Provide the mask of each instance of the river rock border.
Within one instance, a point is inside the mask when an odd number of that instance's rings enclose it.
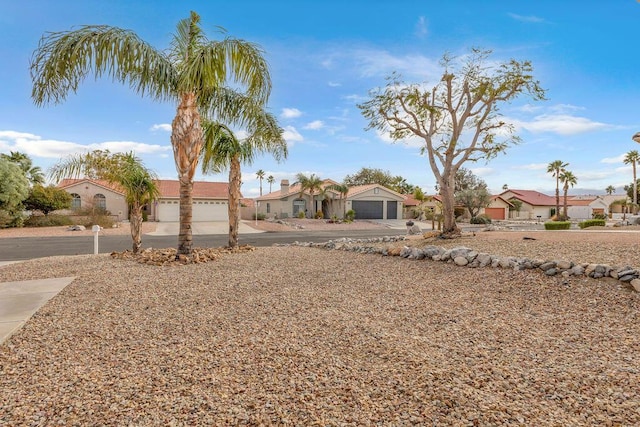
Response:
[[[275,246],[293,246],[312,247],[330,250],[340,250],[366,254],[378,254],[384,256],[397,256],[408,259],[448,262],[460,267],[475,268],[482,268],[487,267],[511,269],[518,271],[538,269],[548,276],[560,276],[566,279],[572,276],[582,276],[596,279],[603,278],[612,278],[640,293],[640,268],[635,268],[630,266],[618,267],[602,264],[579,263],[565,260],[545,260],[493,255],[485,253],[480,253],[470,248],[461,246],[449,249],[432,245],[420,248],[407,246],[391,248],[385,247],[379,244],[396,242],[405,240],[405,236],[386,236],[377,238],[363,239],[340,238],[322,243],[306,242],[295,242],[291,244],[279,244]]]

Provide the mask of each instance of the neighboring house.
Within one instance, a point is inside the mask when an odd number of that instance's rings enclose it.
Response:
[[[532,190],[519,190],[509,189],[498,195],[503,199],[509,201],[513,198],[523,203],[519,211],[511,210],[509,217],[513,219],[540,219],[545,220],[550,218],[555,210],[556,202],[555,195],[554,197]],[[562,210],[562,196],[560,202],[560,207]]]
[[[403,203],[406,197],[383,186],[376,184],[350,187],[348,193],[344,199],[336,191],[326,188],[337,183],[329,178],[323,181],[322,186],[325,190],[322,195],[315,192],[311,201],[311,194],[307,191],[301,192],[298,184],[290,185],[288,180],[282,180],[280,190],[274,191],[256,199],[258,205],[257,210],[269,218],[279,218],[296,217],[301,212],[316,212],[321,209],[326,219],[334,215],[342,218],[344,212],[353,209],[356,213],[356,219],[397,219],[402,217]]]
[[[72,195],[72,202],[71,209],[74,210],[96,208],[100,208],[109,211],[119,221],[128,220],[128,208],[124,196],[123,190],[117,186],[102,180],[80,179],[64,179],[57,185]]]
[[[569,196],[567,200],[568,210],[567,208],[567,213],[570,219],[581,220],[588,219],[592,219],[595,214],[608,214],[608,206],[604,199],[600,196],[590,196]]]
[[[500,195],[492,195],[490,205],[480,210],[480,213],[486,215],[493,220],[504,220],[509,218],[509,211],[514,207],[511,203]]]
[[[228,183],[222,182],[214,182],[194,181],[192,193],[192,202],[193,206],[192,217],[192,222],[217,221],[228,221]],[[178,180],[159,180],[158,184],[160,196],[153,204],[151,212],[154,219],[160,222],[179,222],[179,214],[180,185]]]
[[[80,179],[65,179],[57,185],[73,195],[72,209],[94,206],[100,206],[109,211],[120,220],[128,220],[128,210],[123,191],[116,186],[100,180]],[[195,181],[192,190],[193,205],[192,222],[210,221],[228,221],[228,183]],[[157,180],[160,197],[145,209],[149,221],[174,222],[179,222],[179,180]]]

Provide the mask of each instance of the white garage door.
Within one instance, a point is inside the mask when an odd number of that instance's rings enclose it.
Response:
[[[192,222],[219,221],[228,221],[227,202],[225,201],[193,201]],[[171,200],[172,201],[160,201],[158,205],[158,220],[162,222],[179,222],[179,202]]]

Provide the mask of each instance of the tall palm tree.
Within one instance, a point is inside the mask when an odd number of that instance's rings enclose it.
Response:
[[[275,182],[275,178],[271,175],[269,175],[267,179],[267,181],[269,184],[269,191],[271,194],[272,190],[272,186]]]
[[[547,169],[547,173],[551,173],[556,179],[556,212],[555,210],[556,215],[560,215],[560,175],[563,170],[568,166],[568,163],[565,163],[560,160],[556,160],[548,164]]]
[[[256,176],[259,180],[260,186],[260,195],[261,197],[263,193],[262,190],[262,182],[265,177],[265,172],[261,169],[260,169],[256,172]]]
[[[567,198],[569,186],[573,187],[577,182],[577,178],[572,172],[567,170],[563,170],[560,174],[559,179],[564,184],[563,188],[564,192],[564,200],[563,204],[564,212],[564,219],[568,219],[568,211]]]
[[[171,141],[180,187],[180,229],[178,239],[178,255],[189,255],[192,250],[192,200],[193,180],[204,141],[202,119],[215,119],[225,123],[243,125],[246,118],[243,114],[246,110],[242,105],[240,89],[244,89],[251,100],[266,104],[271,90],[270,74],[261,49],[252,43],[229,37],[219,41],[209,41],[202,31],[198,14],[191,12],[190,17],[179,22],[169,50],[157,50],[130,31],[110,26],[84,26],[72,31],[47,33],[41,40],[31,59],[32,97],[36,105],[64,102],[69,92],[75,92],[86,76],[92,74],[97,78],[105,74],[113,80],[128,85],[141,95],[146,95],[157,101],[169,101],[177,104],[177,111],[172,123]],[[237,89],[229,89],[224,83],[233,80]]]
[[[608,185],[605,190],[608,195],[612,195],[610,194],[615,193],[615,187],[611,185]]]
[[[626,164],[632,164],[633,180],[633,205],[637,205],[638,200],[637,199],[637,179],[636,172],[637,172],[636,168],[638,163],[640,163],[640,153],[636,150],[632,150],[625,154],[623,161]]]
[[[336,191],[340,194],[340,200],[343,207],[343,220],[346,215],[346,198],[349,191],[349,187],[347,184],[343,183],[341,184],[333,184],[327,187],[327,188],[331,190]]]
[[[202,173],[218,173],[225,169],[229,168],[229,201],[228,206],[229,228],[229,247],[233,248],[238,246],[238,236],[240,213],[241,163],[251,164],[258,154],[271,153],[279,161],[287,157],[288,152],[282,129],[278,126],[276,118],[270,114],[262,111],[262,114],[254,115],[248,129],[249,135],[246,139],[239,140],[233,132],[224,124],[212,122],[205,122],[205,142],[202,154]]]
[[[298,184],[300,185],[300,197],[302,198],[305,191],[308,191],[310,195],[310,206],[308,214],[310,218],[314,217],[316,209],[314,198],[315,193],[318,192],[319,193],[322,189],[322,185],[323,181],[319,177],[314,174],[312,174],[308,177],[302,173],[298,173],[296,176],[296,181],[293,185]]]
[[[143,218],[143,208],[158,197],[157,178],[153,172],[145,167],[139,158],[132,153],[111,153],[107,150],[97,150],[92,152],[70,156],[53,166],[50,173],[53,179],[57,181],[67,177],[74,178],[83,177],[103,180],[121,187],[125,194],[125,199],[129,207],[132,244],[132,253],[137,253],[141,246],[141,234]]]
[[[45,184],[45,178],[44,174],[39,166],[34,166],[31,158],[27,154],[16,151],[11,151],[9,155],[5,154],[0,154],[1,157],[13,163],[16,163],[22,170],[32,186],[40,184],[41,185]]]

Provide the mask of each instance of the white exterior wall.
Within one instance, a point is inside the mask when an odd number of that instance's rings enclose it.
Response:
[[[577,220],[592,219],[592,208],[589,206],[568,206],[567,213],[570,219]]]

